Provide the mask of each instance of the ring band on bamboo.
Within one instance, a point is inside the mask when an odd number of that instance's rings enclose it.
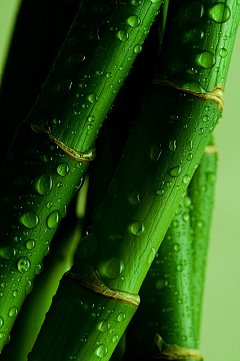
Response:
[[[176,344],[167,344],[158,333],[157,333],[155,337],[155,342],[160,352],[156,355],[156,359],[167,361],[174,360],[172,361],[181,360],[197,360],[201,361],[204,359],[203,358],[199,350],[191,348],[183,347],[180,346]]]
[[[77,161],[89,162],[93,161],[96,157],[96,149],[94,148],[89,148],[87,151],[83,152],[79,152],[67,146],[52,135],[50,128],[46,122],[40,125],[36,124],[29,124],[31,128],[34,132],[42,134],[46,134],[51,142],[60,147],[68,156]]]
[[[210,145],[206,146],[204,153],[207,154],[218,154],[218,150],[216,146],[214,145]]]
[[[152,84],[156,86],[167,86],[172,87],[184,93],[186,93],[202,99],[202,100],[206,100],[215,102],[218,106],[218,110],[223,109],[224,103],[224,94],[223,90],[222,85],[218,85],[213,89],[204,93],[193,92],[193,91],[185,89],[182,88],[167,80],[159,79],[160,80],[156,79],[152,81]]]
[[[134,306],[138,307],[140,303],[140,299],[139,295],[135,294],[131,294],[123,291],[113,290],[106,286],[102,281],[95,270],[90,266],[81,274],[75,273],[70,271],[65,273],[64,277],[71,279],[78,284],[104,297],[128,303]]]

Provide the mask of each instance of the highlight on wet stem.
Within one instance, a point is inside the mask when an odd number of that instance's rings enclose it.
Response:
[[[240,16],[240,2],[235,0],[172,0],[168,1],[156,0],[84,0],[31,2],[21,1],[3,76],[0,94],[3,138],[1,146],[0,197],[0,340],[1,360],[24,361],[75,361],[179,360],[203,360],[201,349],[201,327],[205,278],[216,184],[218,151],[212,134],[223,113],[225,87]]]

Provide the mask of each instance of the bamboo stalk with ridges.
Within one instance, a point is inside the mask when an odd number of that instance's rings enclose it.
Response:
[[[1,201],[3,205],[1,209],[1,255],[2,259],[1,280],[1,318],[0,343],[2,348],[27,294],[30,290],[39,264],[43,258],[60,221],[66,214],[66,209],[72,197],[80,187],[89,162],[95,158],[94,143],[102,123],[137,55],[141,51],[143,42],[159,10],[162,1],[154,2],[147,0],[137,5],[129,1],[127,5],[121,3],[92,1],[81,3],[73,24],[36,102],[26,119],[20,126],[1,171]]]

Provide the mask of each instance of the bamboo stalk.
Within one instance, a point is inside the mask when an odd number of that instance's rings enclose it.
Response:
[[[196,21],[206,34],[196,51],[195,39],[189,38],[187,58],[194,61],[197,71],[190,72],[188,66],[183,68],[174,85],[175,53],[163,55],[162,68],[164,75],[163,82],[158,75],[154,80],[155,85],[162,85],[159,89],[148,88],[136,115],[136,124],[130,135],[121,160],[105,198],[87,237],[80,242],[75,263],[72,269],[63,279],[29,359],[34,360],[38,357],[44,360],[64,360],[68,358],[83,360],[97,360],[101,357],[108,361],[115,346],[112,336],[120,338],[136,309],[139,301],[137,294],[168,227],[178,204],[190,181],[204,151],[207,142],[221,114],[223,103],[223,89],[230,58],[221,56],[224,44],[230,56],[239,19],[239,9],[234,1],[219,6],[213,2],[181,2],[171,1],[170,6],[170,18],[166,31],[164,54],[171,45],[178,39],[178,47],[172,49],[178,52],[187,41],[189,32],[190,15],[198,14]],[[188,84],[182,82],[187,77]],[[176,19],[182,20],[176,25]],[[168,79],[164,79],[169,71]]]
[[[102,123],[137,55],[141,50],[142,44],[159,9],[162,1],[154,2],[144,1],[139,5],[129,2],[127,7],[121,3],[104,3],[97,1],[81,3],[73,24],[37,100],[28,117],[20,126],[1,171],[0,197],[3,205],[0,218],[2,267],[1,272],[2,286],[0,344],[2,348],[26,296],[31,290],[37,266],[42,260],[60,221],[66,214],[66,209],[71,199],[83,182],[83,176],[90,162],[95,158],[94,143]]]

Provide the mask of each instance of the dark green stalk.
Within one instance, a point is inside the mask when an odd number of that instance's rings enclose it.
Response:
[[[120,162],[101,207],[97,209],[95,220],[87,236],[79,244],[75,263],[72,269],[63,279],[45,321],[29,360],[63,360],[74,358],[82,361],[103,359],[108,360],[116,346],[115,341],[120,338],[136,310],[138,302],[137,294],[183,195],[201,158],[209,138],[221,114],[222,77],[226,77],[230,58],[219,57],[219,51],[225,46],[230,56],[236,32],[240,10],[235,1],[228,2],[227,12],[225,3],[220,9],[225,17],[220,17],[221,13],[212,2],[174,1],[170,2],[170,18],[166,29],[165,46],[163,54],[162,70],[166,76],[169,69],[170,60],[175,58],[175,54],[164,53],[178,40],[178,52],[188,39],[189,27],[192,23],[188,13],[195,13],[195,7],[201,5],[199,17],[195,21],[195,26],[201,26],[205,35],[202,40],[189,38],[187,58],[194,59],[197,71],[184,73],[185,66],[181,73],[191,83],[196,82],[207,91],[219,88],[219,99],[208,97],[209,93],[202,95],[179,89],[174,86],[162,86],[158,89],[147,88],[137,110],[135,127],[131,132]],[[163,85],[159,77],[154,84]],[[184,10],[188,16],[180,16]],[[216,57],[215,64],[211,61],[212,57]],[[176,25],[176,19],[181,19],[180,23]],[[199,40],[197,52],[195,44]],[[169,76],[169,81],[173,81],[173,77]]]
[[[192,275],[192,259],[191,240],[190,219],[189,215],[190,199],[186,195],[182,200],[158,251],[140,291],[141,303],[137,312],[130,324],[127,330],[127,350],[126,357],[130,360],[137,359],[145,356],[150,359],[156,357],[161,351],[157,349],[156,340],[156,334],[160,335],[165,342],[169,344],[176,344],[182,347],[197,348],[197,342],[193,314]]]
[[[2,348],[25,298],[31,289],[37,266],[42,260],[60,221],[66,214],[66,209],[71,199],[81,185],[88,165],[87,161],[92,160],[94,153],[93,149],[95,140],[102,123],[137,55],[141,50],[142,44],[157,13],[162,1],[144,1],[140,4],[128,1],[128,4],[96,1],[81,3],[73,24],[37,100],[28,117],[20,126],[1,171],[0,197],[2,203],[0,220],[1,238],[1,316],[0,344]]]
[[[197,339],[199,339],[200,333],[200,327],[202,303],[205,275],[206,261],[210,234],[210,230],[213,210],[215,182],[217,162],[217,150],[212,140],[211,141],[205,151],[192,180],[189,186],[189,196],[192,202],[192,205],[190,213],[192,233],[193,269],[192,277],[193,279],[193,300],[194,320]]]

